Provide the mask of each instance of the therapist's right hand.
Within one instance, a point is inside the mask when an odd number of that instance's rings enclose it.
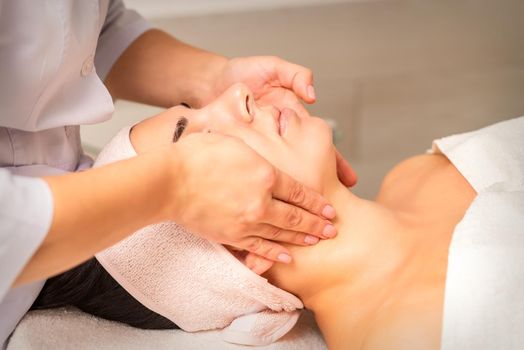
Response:
[[[176,173],[172,176],[176,183],[169,193],[176,197],[171,199],[170,215],[172,219],[204,238],[246,250],[266,259],[287,263],[291,261],[291,254],[279,242],[300,245],[315,244],[319,238],[331,238],[322,235],[323,231],[333,217],[323,217],[322,212],[333,214],[326,199],[318,193],[304,186],[273,166],[239,139],[219,134],[196,133],[187,136],[172,146],[176,148]]]

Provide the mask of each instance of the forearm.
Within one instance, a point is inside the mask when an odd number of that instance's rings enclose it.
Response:
[[[15,284],[46,278],[70,268],[84,261],[100,251],[116,243],[138,229],[147,225],[165,220],[169,218],[166,208],[166,198],[169,169],[158,169],[163,164],[172,164],[173,160],[166,152],[160,151],[87,171],[60,176],[45,177],[53,195],[54,209],[51,227],[44,241],[17,279]]]
[[[154,29],[146,32],[130,45],[113,66],[107,78],[105,83],[114,99],[124,99],[164,107],[169,107],[184,102],[195,107],[200,107],[203,101],[212,99],[213,83],[215,77],[226,63],[226,58],[209,52],[192,47],[159,30]]]

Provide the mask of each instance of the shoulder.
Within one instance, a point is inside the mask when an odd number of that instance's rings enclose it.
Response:
[[[387,206],[412,212],[433,214],[454,212],[458,212],[462,215],[474,198],[476,193],[469,183],[448,159],[442,154],[427,154],[409,158],[396,166],[386,175],[376,200]]]

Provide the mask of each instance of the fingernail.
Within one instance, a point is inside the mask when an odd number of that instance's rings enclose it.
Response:
[[[324,227],[322,234],[324,237],[331,238],[335,237],[337,232],[335,227],[333,225],[329,224]]]
[[[290,263],[292,259],[291,256],[285,253],[282,253],[277,256],[278,260],[285,263]]]
[[[314,87],[311,85],[310,84],[307,88],[308,97],[311,99],[316,99],[316,96]]]
[[[336,214],[336,212],[334,208],[330,205],[326,205],[323,209],[322,211],[322,215],[326,218],[328,219],[332,219],[335,218]]]
[[[304,241],[306,244],[313,245],[319,242],[319,238],[315,236],[310,235],[306,235]]]

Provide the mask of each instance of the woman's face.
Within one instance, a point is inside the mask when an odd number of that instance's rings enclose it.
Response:
[[[236,84],[227,90],[213,102],[200,110],[194,110],[181,106],[173,107],[170,112],[178,119],[185,117],[188,122],[184,129],[182,123],[178,123],[178,132],[180,140],[192,133],[199,132],[207,132],[218,133],[239,138],[263,157],[282,171],[293,177],[304,184],[322,193],[326,185],[332,181],[336,180],[336,163],[331,129],[324,120],[314,117],[298,117],[294,111],[290,109],[279,110],[271,106],[258,106],[250,90],[244,84]]]

